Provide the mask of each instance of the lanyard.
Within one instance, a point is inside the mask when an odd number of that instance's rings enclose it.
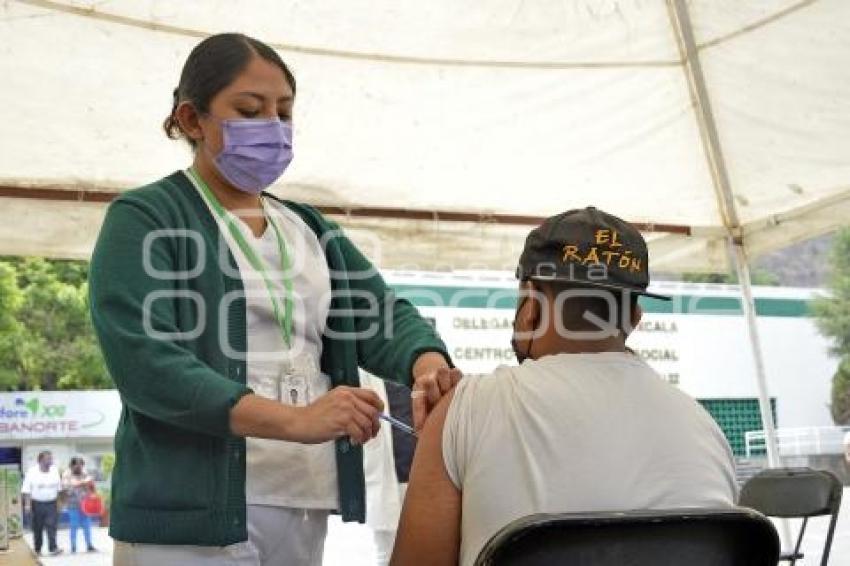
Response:
[[[279,229],[271,215],[264,212],[265,217],[275,234],[280,254],[285,296],[282,307],[280,299],[275,292],[267,267],[254,248],[245,238],[243,233],[239,228],[233,215],[224,208],[215,195],[194,169],[190,168],[188,172],[193,178],[220,219],[227,227],[231,235],[250,264],[262,277],[269,295],[273,308],[275,318],[280,328],[282,337],[287,347],[291,346],[291,336],[293,329],[293,284],[290,275],[291,263],[288,256],[285,242]]]

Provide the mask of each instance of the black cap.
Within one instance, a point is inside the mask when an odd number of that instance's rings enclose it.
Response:
[[[615,290],[625,290],[663,300],[671,300],[669,297],[646,292],[649,282],[648,253],[646,242],[638,230],[620,218],[591,207],[583,209],[573,209],[547,219],[528,235],[517,269],[517,278],[522,279],[549,280],[573,282],[579,285]]]

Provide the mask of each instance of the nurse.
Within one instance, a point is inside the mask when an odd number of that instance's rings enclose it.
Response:
[[[308,205],[281,200],[263,191],[283,174],[293,157],[292,114],[297,86],[293,74],[272,48],[240,33],[209,36],[194,48],[185,63],[165,127],[167,135],[186,139],[194,152],[191,165],[144,187],[124,192],[109,208],[92,257],[90,277],[91,315],[108,367],[124,403],[116,436],[110,533],[115,540],[115,564],[170,564],[321,565],[328,513],[339,512],[346,521],[364,521],[366,513],[361,445],[377,434],[383,404],[374,392],[359,387],[358,368],[413,387],[419,427],[428,411],[460,378],[437,334],[409,303],[394,297],[377,271],[335,224]]]

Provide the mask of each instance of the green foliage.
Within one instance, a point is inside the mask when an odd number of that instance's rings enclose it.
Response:
[[[832,340],[832,353],[843,359],[833,379],[832,398],[832,412],[835,422],[841,425],[850,424],[850,228],[846,228],[836,235],[830,255],[831,272],[828,283],[830,296],[817,299],[812,306],[820,332]]]
[[[22,295],[18,287],[15,268],[7,264],[0,262],[0,390],[9,390],[18,382],[18,375],[15,365],[12,360],[16,359],[16,355],[23,332],[23,327],[18,320],[17,315],[23,300]]]
[[[115,455],[111,453],[103,455],[101,462],[101,471],[105,479],[111,478],[115,463]]]
[[[0,261],[0,390],[46,389],[96,389],[112,387],[91,326],[88,310],[86,277],[87,265],[83,262],[57,261],[38,258],[5,258]]]
[[[111,488],[109,487],[111,484],[111,478],[115,464],[115,457],[114,452],[103,456],[100,463],[100,470],[105,483],[107,487],[103,487],[99,491],[102,498],[104,507],[108,511],[111,507]]]
[[[850,356],[850,227],[838,233],[834,241],[830,256],[831,271],[828,286],[831,296],[818,299],[813,306],[813,311],[817,319],[818,325],[822,333],[833,340],[833,352],[840,356]]]
[[[833,378],[831,397],[832,397],[831,410],[833,418],[836,424],[843,425],[850,423],[850,358],[845,358],[840,365]]]

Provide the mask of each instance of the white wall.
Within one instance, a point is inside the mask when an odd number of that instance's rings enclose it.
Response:
[[[757,398],[754,364],[744,316],[726,313],[705,314],[704,308],[700,313],[644,314],[644,324],[630,338],[628,345],[643,354],[667,359],[647,360],[662,376],[697,398]],[[758,321],[767,373],[769,394],[777,399],[777,417],[779,427],[829,426],[833,424],[829,410],[831,381],[839,360],[828,356],[828,341],[819,334],[812,318],[804,316],[760,316]],[[420,306],[422,314],[433,318],[458,367],[468,373],[487,373],[500,364],[515,364],[510,348],[512,308],[465,308]],[[458,280],[397,276],[388,278],[393,284],[420,285],[432,289],[441,285],[450,285],[499,289],[515,287],[516,282],[490,279],[477,283],[468,277]],[[737,297],[737,290],[732,286],[667,284],[663,291],[674,294],[703,297]],[[817,291],[781,288],[755,288],[756,298],[788,299],[798,301],[809,301]],[[493,324],[497,329],[481,329]]]

